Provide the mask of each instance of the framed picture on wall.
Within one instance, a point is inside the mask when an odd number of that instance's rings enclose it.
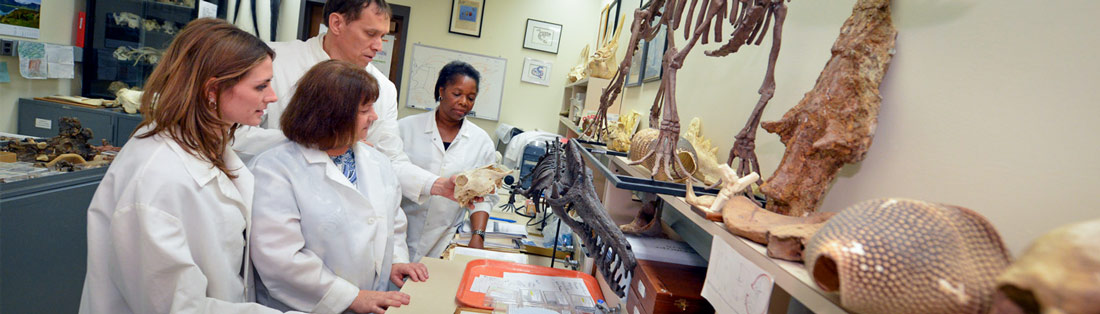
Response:
[[[662,25],[658,32],[651,42],[647,43],[643,73],[643,81],[648,82],[661,79],[663,68],[663,59],[667,45],[666,41],[667,31],[666,27]]]
[[[521,81],[540,85],[549,86],[550,74],[551,73],[552,63],[541,60],[529,58],[524,58],[523,72],[521,75]]]
[[[531,19],[527,19],[526,28],[523,46],[524,48],[542,51],[557,54],[560,42],[562,25]]]
[[[475,37],[480,37],[484,16],[485,0],[452,0],[451,16],[449,26],[449,32],[464,35]]]
[[[633,54],[629,71],[626,79],[625,86],[630,87],[642,85],[642,79],[646,48],[646,41],[642,38],[639,42],[637,47]]]

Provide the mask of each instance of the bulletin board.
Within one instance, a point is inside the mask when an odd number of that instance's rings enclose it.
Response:
[[[434,109],[437,104],[434,98],[434,90],[439,72],[447,63],[456,60],[468,63],[480,72],[479,92],[470,115],[477,118],[491,120],[498,120],[503,97],[507,60],[499,57],[493,57],[454,50],[423,45],[418,43],[413,45],[410,67],[410,75],[406,107],[429,110]]]

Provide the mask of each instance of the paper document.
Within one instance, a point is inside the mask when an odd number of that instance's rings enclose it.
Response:
[[[707,266],[707,262],[686,243],[664,238],[643,237],[627,236],[626,237],[631,246],[631,249],[636,258],[642,260],[648,260],[693,266],[698,266],[703,267]]]
[[[74,51],[72,46],[66,46],[50,44],[45,44],[46,59],[47,65],[47,77],[51,78],[70,79],[74,78]]]
[[[522,289],[544,291],[558,291],[588,303],[588,300],[593,300],[583,280],[579,278],[533,275],[534,274],[504,272],[502,277],[495,277],[482,275],[474,279],[470,289],[471,292],[485,293],[491,287],[500,287],[518,290]]]
[[[41,43],[24,41],[20,41],[18,45],[18,49],[20,65],[20,73],[24,78],[31,79],[47,79],[47,65],[45,59],[45,45]]]
[[[758,266],[735,251],[723,240],[716,237],[712,241],[711,254],[705,281],[701,294],[715,309],[717,313],[758,314],[767,312],[774,281],[772,277]]]
[[[452,253],[455,255],[462,255],[499,260],[513,262],[523,264],[528,264],[528,258],[525,254],[501,252],[469,248],[465,247],[455,247]]]

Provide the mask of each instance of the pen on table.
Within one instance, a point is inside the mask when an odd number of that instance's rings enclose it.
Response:
[[[495,217],[491,217],[488,219],[494,220],[511,223],[515,223],[516,222],[515,220],[500,218]]]

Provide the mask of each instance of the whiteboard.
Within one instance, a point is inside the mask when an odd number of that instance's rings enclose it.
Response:
[[[447,63],[457,60],[468,63],[480,72],[479,89],[475,104],[471,112],[472,117],[490,120],[498,120],[502,103],[507,59],[487,56],[424,45],[418,43],[413,45],[410,69],[410,75],[406,107],[413,108],[431,110],[438,104],[434,98],[434,91],[439,72]]]

